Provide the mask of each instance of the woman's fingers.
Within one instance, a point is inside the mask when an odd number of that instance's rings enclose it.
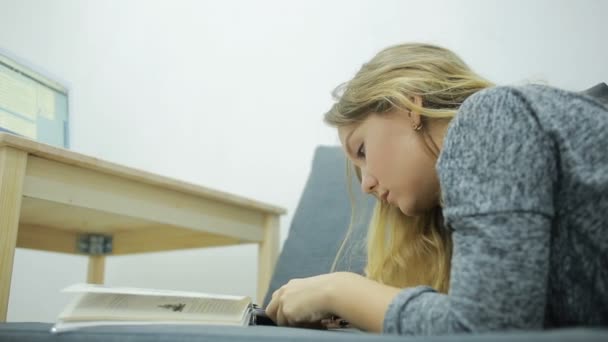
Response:
[[[268,317],[276,323],[277,323],[277,316],[278,302],[273,293],[273,296],[271,300],[265,309],[265,312]]]
[[[282,305],[283,304],[279,303],[277,311],[277,318],[276,322],[278,326],[283,326],[288,325],[288,323],[287,319],[284,314],[282,309]]]
[[[320,323],[327,329],[335,329],[346,328],[350,327],[350,322],[349,324],[346,320],[340,319],[342,318],[332,316],[331,318],[323,319]]]

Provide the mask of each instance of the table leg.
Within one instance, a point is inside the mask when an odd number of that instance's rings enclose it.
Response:
[[[13,265],[13,261],[18,231],[23,187],[27,160],[27,153],[8,147],[2,147],[0,150],[0,322],[5,322],[7,316]]]
[[[279,227],[280,229],[279,218],[277,215],[268,215],[265,220],[264,235],[264,240],[259,244],[258,269],[257,303],[262,306],[264,297],[269,286],[270,282],[278,255],[279,245]]]
[[[93,255],[89,257],[88,269],[87,278],[87,283],[96,284],[103,284],[104,282],[105,260],[105,256],[101,255]]]

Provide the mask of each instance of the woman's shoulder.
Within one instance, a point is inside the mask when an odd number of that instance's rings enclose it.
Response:
[[[591,94],[588,92],[576,92],[547,85],[537,84],[528,84],[517,86],[497,86],[484,89],[472,95],[461,105],[456,118],[469,116],[479,112],[480,107],[485,108],[486,112],[490,109],[495,109],[498,105],[503,111],[507,110],[514,111],[526,107],[534,112],[539,112],[549,109],[558,108],[575,103],[582,104],[586,106],[606,108],[606,94],[597,95],[597,91]]]
[[[505,110],[510,110],[540,101],[548,97],[556,100],[565,95],[563,90],[549,86],[534,84],[519,86],[496,86],[484,89],[475,93],[465,100],[460,107],[456,118],[473,114],[474,113],[487,113],[491,110],[501,109],[501,112]],[[481,108],[486,110],[479,110]]]
[[[495,135],[500,132],[505,131],[513,132],[519,130],[530,128],[530,121],[536,122],[535,116],[536,108],[530,99],[539,96],[531,96],[533,92],[551,91],[550,87],[546,89],[535,86],[496,86],[479,91],[469,97],[460,107],[456,115],[449,124],[446,139],[449,142],[477,135],[481,140],[482,136]]]
[[[562,121],[573,112],[581,112],[602,111],[606,111],[606,107],[596,98],[580,93],[545,85],[533,84],[518,86],[495,86],[477,92],[464,101],[449,126],[451,131],[459,131],[463,134],[478,134],[489,130],[513,132],[535,128],[540,130],[547,122]],[[456,138],[454,133],[451,138]]]
[[[477,114],[482,114],[487,117],[489,113],[498,111],[502,114],[505,111],[512,111],[521,107],[530,106],[532,102],[537,102],[533,99],[540,99],[539,94],[547,94],[544,96],[556,97],[560,96],[555,93],[558,89],[547,86],[537,85],[526,85],[522,86],[495,86],[481,90],[472,95],[463,102],[459,109],[455,119],[459,119],[465,117]]]
[[[551,215],[551,193],[534,194],[536,187],[542,184],[550,184],[553,180],[554,166],[551,162],[553,151],[551,142],[541,128],[532,104],[526,94],[529,90],[518,87],[494,87],[478,92],[466,100],[449,126],[436,167],[441,184],[446,216],[459,216],[508,210],[534,210]]]
[[[524,93],[530,90],[512,86],[499,86],[482,90],[470,96],[461,106],[449,125],[444,140],[440,157],[439,163],[443,168],[455,163],[460,164],[459,160],[465,155],[476,155],[475,160],[479,161],[485,157],[493,159],[495,155],[519,140],[524,135],[531,136],[541,134],[533,107]]]
[[[455,117],[449,124],[436,167],[445,193],[445,204],[452,204],[469,202],[469,208],[458,213],[486,212],[490,207],[483,208],[475,207],[474,203],[485,203],[493,208],[522,208],[514,204],[522,198],[530,198],[540,183],[550,182],[557,173],[556,168],[563,167],[564,163],[556,163],[554,158],[571,158],[578,163],[583,162],[592,170],[594,165],[606,160],[605,144],[608,139],[608,111],[601,103],[586,95],[542,85],[492,87],[478,92],[464,102]],[[468,194],[481,189],[488,193],[494,189],[503,194],[518,194],[511,196],[480,199],[467,199]],[[551,213],[550,204],[551,195],[544,198],[525,208],[541,208],[546,213]],[[578,171],[561,169],[560,174]],[[508,204],[503,201],[510,200]]]

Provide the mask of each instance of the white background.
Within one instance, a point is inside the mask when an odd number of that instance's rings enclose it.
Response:
[[[336,132],[322,124],[322,115],[332,104],[330,90],[351,76],[382,47],[412,40],[439,44],[454,50],[482,75],[499,84],[521,84],[532,80],[577,91],[608,79],[608,46],[606,42],[608,1],[557,1],[553,0],[519,1],[394,1],[386,0],[350,1],[305,0],[223,1],[154,1],[0,0],[0,51],[29,64],[70,87],[71,141],[73,150],[118,163],[286,207],[290,213],[281,220],[283,240],[307,177],[314,148],[320,144],[337,144]],[[109,258],[106,276],[108,284],[201,291],[256,296],[257,249],[252,246],[240,246]],[[25,250],[16,251],[8,321],[53,321],[67,301],[59,292],[62,287],[85,280],[86,258]]]

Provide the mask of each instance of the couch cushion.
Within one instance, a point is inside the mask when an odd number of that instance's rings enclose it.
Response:
[[[584,341],[591,342],[608,340],[608,329],[589,329],[581,328],[544,331],[524,332],[493,333],[474,335],[463,334],[450,336],[418,337],[372,334],[357,332],[325,331],[279,327],[260,326],[250,327],[212,326],[189,325],[98,327],[54,335],[49,332],[52,324],[44,323],[2,323],[0,327],[0,341],[5,342],[17,341],[22,342],[74,342],[78,341],[97,342],[203,342],[213,341],[222,342],[255,342],[292,341],[339,342],[343,341],[380,342],[404,341],[419,342],[483,342],[487,341],[510,342],[526,341],[543,342]]]
[[[581,94],[589,96],[593,98],[601,103],[606,106],[608,106],[608,86],[607,84],[602,82],[590,88],[580,92]]]

